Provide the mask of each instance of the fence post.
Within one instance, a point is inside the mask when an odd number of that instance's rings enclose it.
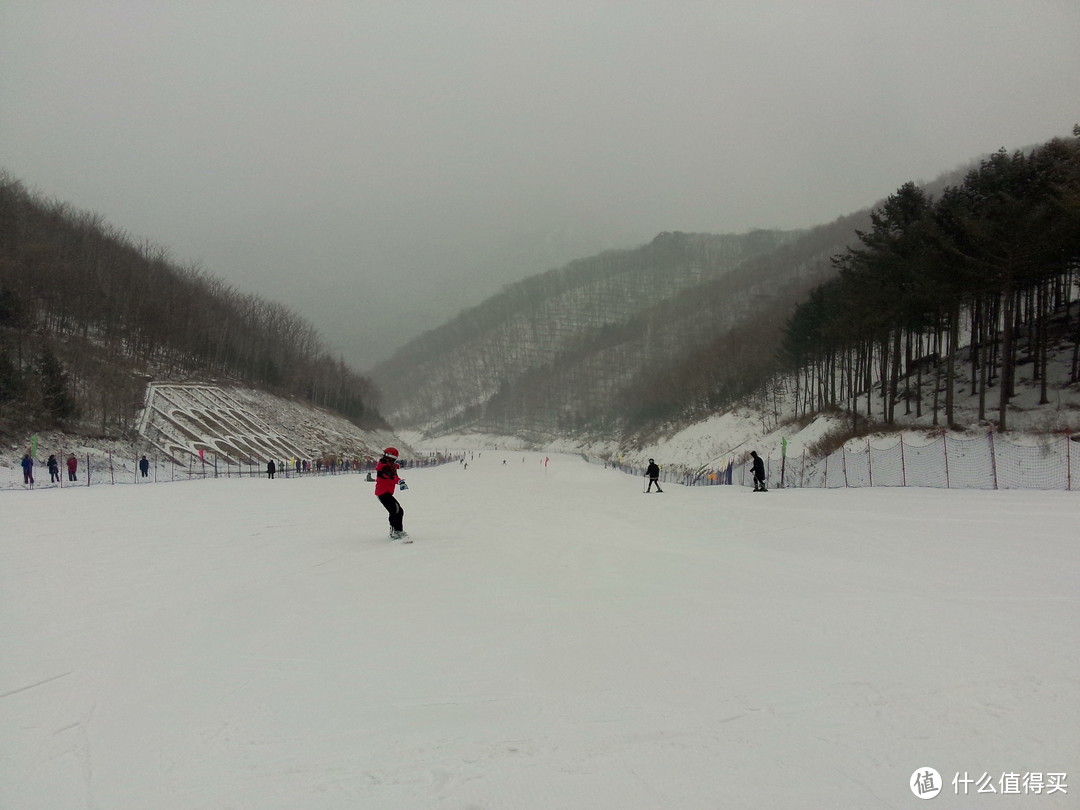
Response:
[[[786,437],[781,437],[781,453],[782,457],[781,466],[780,482],[779,486],[781,489],[785,487],[786,461],[787,449],[788,443]]]
[[[849,487],[849,484],[846,466],[846,458],[847,452],[845,446],[841,446],[840,450],[842,465],[842,469],[844,477],[845,488]]]
[[[1065,442],[1064,447],[1065,451],[1067,474],[1067,480],[1066,491],[1071,491],[1071,452],[1070,443],[1071,439],[1069,430],[1066,429],[1064,437]]]
[[[993,487],[996,491],[998,488],[998,480],[996,466],[996,458],[995,449],[994,434],[991,429],[988,433],[988,437],[990,450],[991,470],[992,471]]]
[[[86,478],[87,486],[90,486],[91,473],[90,458],[89,452],[86,457]]]
[[[902,486],[906,487],[906,465],[904,445],[903,434],[901,434],[900,439],[901,468],[902,476]]]
[[[872,456],[871,448],[870,441],[871,440],[867,439],[867,455],[868,471],[870,487],[873,488]]]
[[[115,467],[114,467],[112,451],[110,450],[108,453],[110,476],[110,481],[111,485],[115,485]]]
[[[943,429],[942,433],[944,457],[946,480],[946,488],[951,488],[948,459],[947,436]]]

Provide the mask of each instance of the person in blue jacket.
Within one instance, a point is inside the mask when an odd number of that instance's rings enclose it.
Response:
[[[22,458],[21,462],[24,478],[24,485],[28,485],[32,489],[34,484],[33,469],[33,460],[29,453],[26,453]]]

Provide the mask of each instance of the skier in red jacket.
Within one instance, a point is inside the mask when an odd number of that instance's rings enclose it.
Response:
[[[397,460],[399,454],[397,448],[389,447],[384,450],[383,455],[376,467],[374,492],[376,496],[389,513],[390,538],[395,540],[407,538],[408,534],[403,530],[403,521],[404,511],[394,494],[398,486],[404,483],[397,474],[398,468]]]

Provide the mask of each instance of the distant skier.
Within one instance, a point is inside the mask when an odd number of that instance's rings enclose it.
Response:
[[[145,478],[148,477],[149,466],[149,462],[146,456],[144,454],[139,461],[139,468],[141,473],[141,477]]]
[[[765,472],[764,463],[761,458],[757,455],[756,451],[751,451],[750,455],[753,459],[752,464],[752,468],[755,492],[767,492],[765,481]]]
[[[72,482],[77,481],[77,474],[78,462],[76,457],[73,453],[69,455],[66,463],[68,474],[68,480]]]
[[[275,461],[272,459],[267,462],[266,470],[268,479],[274,479],[276,472],[276,466]]]
[[[390,538],[395,540],[409,538],[403,527],[404,511],[394,494],[399,485],[404,483],[398,475],[398,466],[397,462],[399,454],[397,448],[389,447],[384,450],[384,454],[376,466],[376,477],[374,493],[387,511],[390,527]]]
[[[663,492],[658,481],[660,473],[660,468],[652,458],[650,458],[649,463],[646,469],[646,476],[649,480],[646,492],[647,493],[651,492],[655,483],[657,492]]]
[[[47,465],[50,476],[50,483],[60,483],[59,463],[55,455],[50,455],[47,461]]]

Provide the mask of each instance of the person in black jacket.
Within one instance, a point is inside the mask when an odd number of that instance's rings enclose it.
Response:
[[[660,472],[659,466],[655,463],[654,459],[650,458],[646,471],[646,476],[649,480],[648,486],[646,492],[651,492],[653,484],[655,484],[657,492],[663,492],[659,485],[658,480]]]
[[[756,451],[751,451],[750,455],[753,459],[752,464],[752,468],[755,492],[767,492],[765,481],[765,471],[764,464],[761,458],[757,455]]]

